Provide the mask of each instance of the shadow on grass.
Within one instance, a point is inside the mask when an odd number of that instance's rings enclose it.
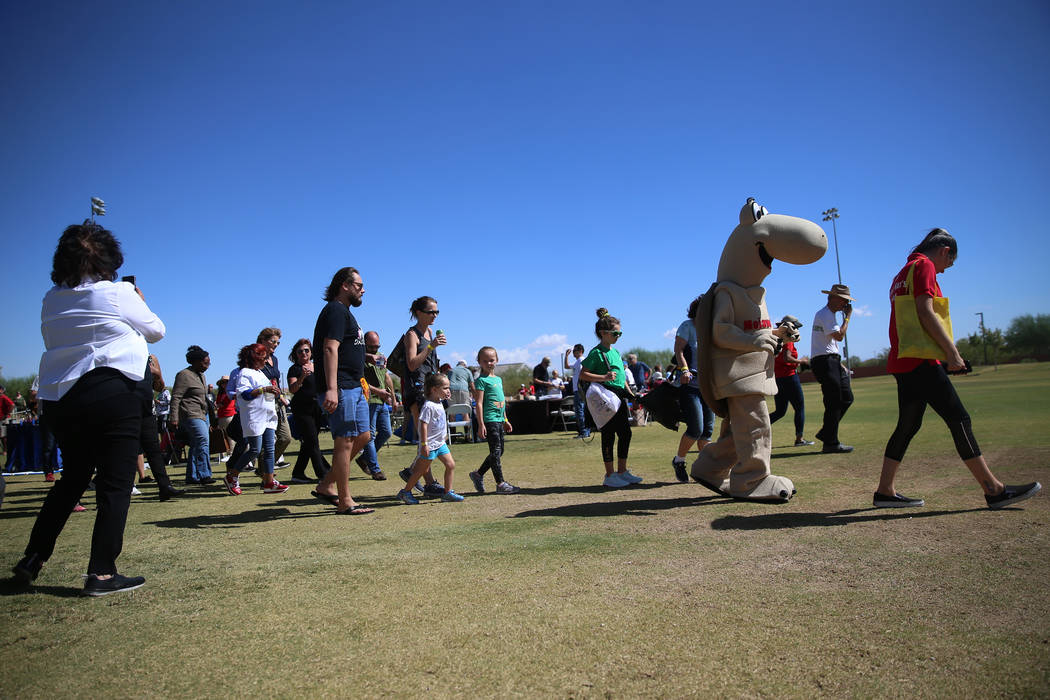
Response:
[[[41,594],[64,598],[77,598],[81,597],[82,589],[73,587],[59,586],[23,585],[12,577],[7,579],[0,581],[0,596],[36,595]]]
[[[583,486],[554,486],[534,488],[521,487],[520,495],[543,495],[576,493],[587,494],[609,493],[612,489],[599,484]],[[670,482],[645,482],[627,487],[623,490],[632,491],[647,490],[667,486]],[[486,493],[481,495],[499,495],[494,493],[490,494]]]
[[[809,457],[820,456],[823,454],[820,450],[813,451],[771,454],[771,459],[783,459],[788,458]]]
[[[841,526],[856,523],[916,518],[935,517],[983,511],[987,508],[976,508],[952,510],[924,510],[911,508],[893,510],[870,508],[858,508],[829,513],[810,512],[806,513],[792,512],[769,513],[751,516],[729,515],[713,520],[711,526],[713,530],[741,530],[786,529],[805,527],[818,527]]]
[[[264,522],[321,517],[336,514],[333,506],[319,511],[315,509],[296,511],[288,506],[307,506],[324,507],[319,501],[311,497],[306,499],[284,499],[277,503],[263,505],[257,508],[240,512],[209,515],[200,515],[149,521],[143,524],[165,528],[192,529],[234,528]],[[391,498],[371,498],[357,497],[356,502],[378,509],[400,505]]]
[[[662,499],[645,499],[626,501],[597,502],[568,505],[543,509],[524,511],[508,517],[514,518],[537,517],[611,517],[624,515],[643,516],[656,515],[658,511],[709,504],[714,501],[723,502],[729,500],[715,495],[686,498]]]

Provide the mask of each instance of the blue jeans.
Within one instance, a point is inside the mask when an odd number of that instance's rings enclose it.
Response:
[[[188,453],[186,479],[190,481],[198,481],[212,476],[210,465],[209,426],[207,421],[203,419],[191,419],[187,418],[182,425],[188,439]]]
[[[271,428],[266,428],[261,436],[246,436],[247,449],[233,468],[238,471],[243,471],[256,457],[261,455],[259,467],[263,473],[274,474],[274,462],[275,430]]]
[[[574,404],[574,409],[578,434],[585,437],[589,436],[590,432],[585,423],[585,399],[582,391],[578,390],[573,394]]]
[[[679,388],[679,404],[686,421],[685,435],[694,440],[702,439],[709,440],[713,434],[714,424],[714,413],[703,400],[697,388],[687,385]]]
[[[389,404],[369,404],[370,429],[372,437],[363,450],[363,459],[368,470],[373,473],[379,471],[377,452],[386,444],[391,435],[390,410]]]

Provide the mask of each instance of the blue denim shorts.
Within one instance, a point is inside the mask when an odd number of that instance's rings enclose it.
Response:
[[[370,431],[370,425],[368,403],[360,387],[340,390],[339,402],[335,411],[331,414],[327,414],[329,426],[333,437],[353,437]],[[324,393],[318,393],[317,399],[323,410]]]
[[[427,460],[433,460],[441,455],[446,454],[450,454],[450,450],[447,445],[447,443],[443,443],[440,447],[435,450],[431,451],[427,454]]]

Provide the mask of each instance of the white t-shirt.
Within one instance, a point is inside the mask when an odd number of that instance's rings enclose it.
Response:
[[[258,388],[272,386],[270,380],[260,371],[242,367],[236,377],[236,397],[238,412],[244,437],[261,436],[267,427],[276,430],[278,423],[275,396],[270,393],[263,393],[259,396],[251,399],[246,399],[242,393]]]
[[[811,334],[811,358],[831,354],[840,354],[839,343],[829,334],[841,330],[838,322],[836,313],[831,311],[829,307],[825,306],[815,314]]]
[[[118,370],[130,379],[141,380],[144,376],[148,358],[147,342],[156,342],[164,337],[165,327],[128,282],[88,281],[73,288],[55,286],[48,291],[43,300],[41,315],[41,330],[46,350],[40,359],[38,395],[40,399],[57,401],[84,375],[97,368],[106,367]]]
[[[574,362],[572,366],[572,377],[571,379],[572,389],[575,394],[579,389],[579,378],[582,367],[583,356],[578,358],[574,358]]]
[[[447,422],[445,410],[441,404],[428,400],[420,410],[419,421],[427,426],[427,433],[426,450],[431,452],[441,447],[445,442],[447,427]]]

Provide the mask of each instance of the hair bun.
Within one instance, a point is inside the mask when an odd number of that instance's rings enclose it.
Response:
[[[610,314],[605,307],[601,307],[596,310],[597,317],[600,319]]]

